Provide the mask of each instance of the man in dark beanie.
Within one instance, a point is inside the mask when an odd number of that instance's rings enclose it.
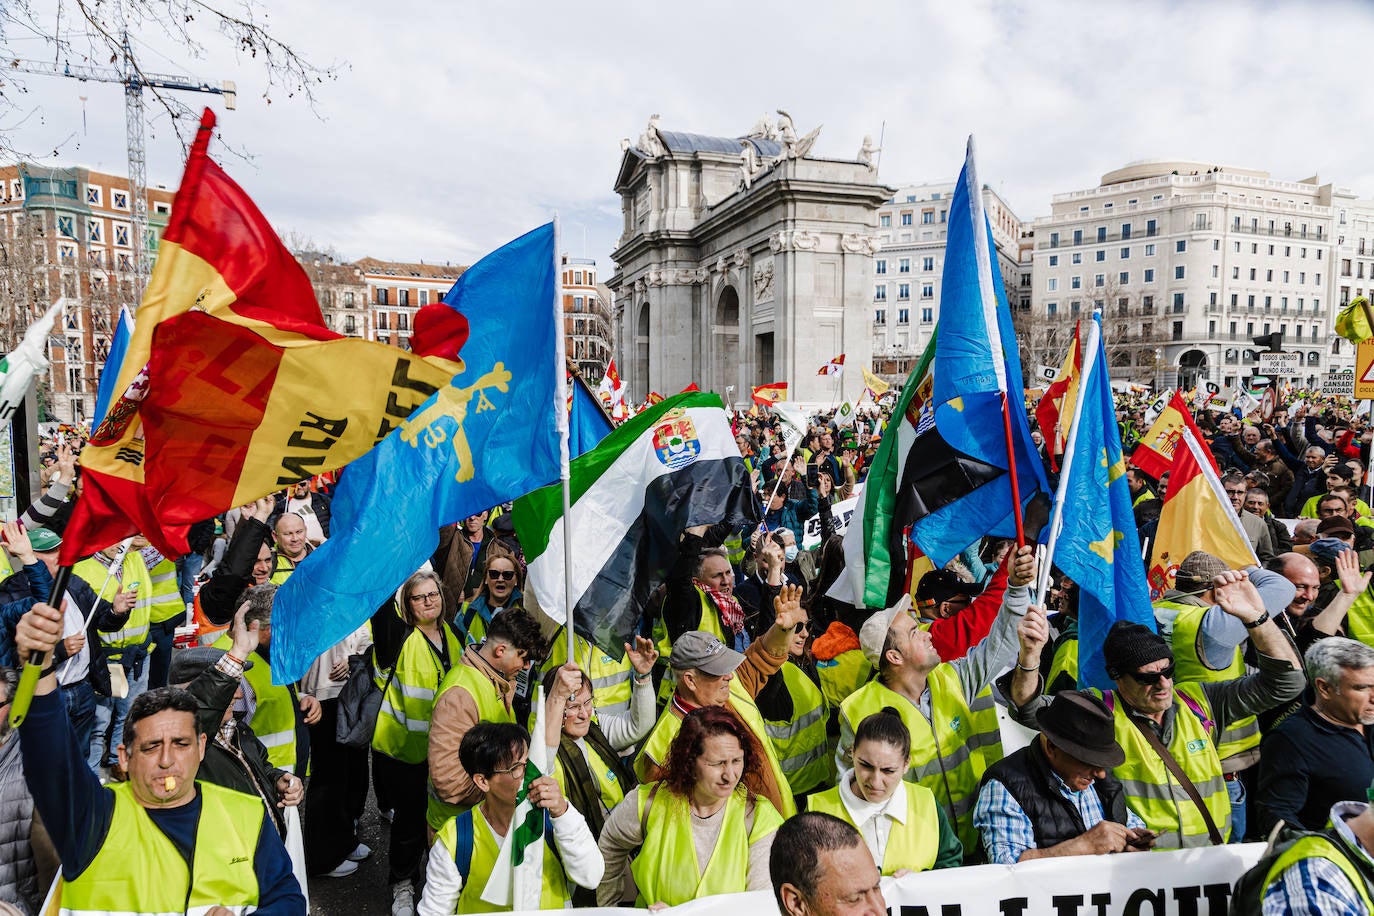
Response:
[[[1168,589],[1154,605],[1156,621],[1160,633],[1169,643],[1179,681],[1201,683],[1233,680],[1245,674],[1243,655],[1248,632],[1241,622],[1218,607],[1212,590],[1215,578],[1229,569],[1221,559],[1203,551],[1192,551],[1180,564],[1173,589]],[[1233,835],[1238,843],[1245,832],[1245,791],[1238,775],[1259,761],[1260,725],[1255,717],[1249,716],[1233,720],[1216,740],[1232,806]],[[1259,593],[1265,610],[1276,619],[1293,600],[1295,586],[1279,573],[1253,567],[1245,571]]]
[[[1225,843],[1231,829],[1231,805],[1218,747],[1220,737],[1234,721],[1253,715],[1298,696],[1306,682],[1298,655],[1274,622],[1246,572],[1226,570],[1213,579],[1211,593],[1217,605],[1246,629],[1256,651],[1258,672],[1227,681],[1176,683],[1174,654],[1168,641],[1143,625],[1121,621],[1112,626],[1103,644],[1104,662],[1115,687],[1101,695],[1113,715],[1114,736],[1126,759],[1111,772],[1125,787],[1127,804],[1157,836],[1155,849],[1191,848]],[[1033,728],[1037,711],[1048,704],[1038,677],[1024,677],[1016,670],[1009,686],[1010,711],[1019,722]]]

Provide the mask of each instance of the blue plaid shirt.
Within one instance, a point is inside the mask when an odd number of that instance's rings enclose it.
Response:
[[[1262,901],[1262,916],[1364,916],[1365,908],[1358,892],[1337,864],[1325,858],[1305,858],[1290,866],[1267,888]],[[1343,802],[1332,807],[1331,821],[1337,831],[1355,848],[1363,851],[1363,847],[1345,822],[1347,818],[1359,815],[1366,807],[1363,803]]]
[[[984,849],[990,862],[996,864],[1016,864],[1026,850],[1037,848],[1031,819],[1002,783],[992,778],[981,790],[974,811],[974,826],[979,832]],[[1105,818],[1101,802],[1095,790],[1091,787],[1079,792],[1072,791],[1058,775],[1052,772],[1059,793],[1075,806],[1087,830],[1092,828]],[[1128,809],[1126,827],[1144,829],[1146,825],[1134,812]]]

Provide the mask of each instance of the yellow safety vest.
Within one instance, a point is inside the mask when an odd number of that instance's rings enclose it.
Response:
[[[618,661],[580,635],[575,635],[576,662],[591,682],[594,711],[608,715],[620,715],[629,711],[632,691],[631,677],[633,669],[627,656]],[[565,627],[560,627],[551,642],[550,654],[541,670],[546,671],[562,666],[567,660],[567,633]]]
[[[178,617],[185,618],[185,603],[182,599],[177,584],[175,561],[163,557],[149,572],[151,587],[149,597],[149,615],[151,623],[160,623]]]
[[[100,633],[101,642],[112,649],[143,645],[149,641],[150,609],[153,589],[150,576],[141,556],[137,551],[130,550],[125,555],[121,569],[110,577],[108,568],[95,557],[86,558],[73,566],[72,572],[89,584],[99,600],[112,601],[116,593],[134,583],[138,584],[137,597],[126,622],[118,632]]]
[[[1212,845],[1202,814],[1130,718],[1124,703],[1111,691],[1092,690],[1113,709],[1115,738],[1125,753],[1125,762],[1113,769],[1113,774],[1122,784],[1127,804],[1157,835],[1156,849],[1196,848]],[[1231,805],[1216,746],[1210,733],[1214,726],[1210,704],[1200,684],[1176,684],[1173,733],[1167,749],[1195,785],[1224,840],[1229,837]],[[1207,721],[1206,725],[1191,708],[1196,707]]]
[[[113,816],[104,842],[91,863],[71,882],[63,878],[58,893],[63,916],[91,916],[95,914],[184,914],[199,916],[215,906],[224,906],[237,915],[254,911],[260,894],[253,862],[265,819],[261,799],[198,780],[201,805],[191,872],[183,855],[134,798],[128,782],[106,787],[115,797]]]
[[[14,574],[14,569],[7,554],[2,550],[0,550],[0,581]]]
[[[1367,589],[1358,596],[1348,612],[1346,623],[1348,636],[1369,646],[1374,647],[1374,589]]]
[[[874,679],[841,704],[841,717],[851,736],[863,719],[889,706],[896,709],[911,733],[912,745],[907,780],[928,787],[946,811],[948,818],[966,849],[975,849],[979,837],[973,825],[973,810],[985,768],[1003,757],[999,729],[990,689],[986,688],[970,703],[965,697],[956,670],[944,662],[930,672],[927,682],[931,699],[931,720],[927,720],[914,703]]]
[[[881,862],[881,874],[889,877],[903,867],[917,872],[934,868],[939,853],[939,813],[935,796],[927,787],[905,781],[903,788],[906,794],[906,818],[904,823],[894,823],[888,835]],[[857,827],[844,804],[840,794],[841,789],[837,786],[811,796],[807,800],[808,810],[831,814]]]
[[[372,742],[372,748],[394,759],[412,764],[424,762],[427,756],[429,727],[436,693],[447,672],[437,653],[417,627],[409,633],[402,644],[394,671],[386,688],[378,714]],[[457,663],[463,652],[462,641],[447,624],[440,623],[451,666]]]
[[[748,804],[744,790],[740,788],[727,800],[720,832],[709,859],[703,868],[697,857],[691,829],[692,814],[686,799],[660,784],[656,792],[653,786],[639,786],[636,795],[636,807],[640,822],[645,824],[643,845],[631,863],[631,872],[639,890],[638,907],[660,902],[673,906],[707,896],[745,892],[748,888],[749,849],[753,844],[775,832],[784,820],[765,797],[753,796],[753,828],[748,825]],[[644,807],[651,791],[654,796],[646,821]]]
[[[467,874],[455,905],[454,913],[478,913],[511,911],[511,906],[496,906],[481,899],[500,851],[502,840],[497,838],[478,808],[469,812],[473,827],[471,857],[467,867]],[[562,865],[546,838],[541,844],[543,848],[542,881],[540,908],[544,910],[563,909],[570,899],[569,885]],[[438,833],[437,839],[448,856],[463,870],[463,863],[457,862],[459,851],[457,816],[448,819]]]
[[[1374,901],[1369,892],[1364,878],[1342,849],[1328,838],[1320,836],[1305,836],[1296,841],[1271,864],[1261,891],[1261,900],[1271,886],[1281,878],[1284,871],[1301,861],[1310,858],[1325,859],[1337,865],[1352,885],[1363,904],[1363,913],[1374,913]]]
[[[478,709],[479,721],[485,722],[508,723],[514,722],[513,713],[506,706],[495,686],[484,673],[460,660],[456,662],[443,678],[434,697],[436,706],[443,693],[455,688],[465,690],[474,700]],[[439,797],[431,779],[428,784],[427,820],[432,830],[440,830],[446,821],[467,810],[469,806],[457,805],[446,802]]]
[[[816,659],[816,668],[822,692],[828,704],[836,709],[851,695],[871,679],[873,672],[873,668],[860,649],[852,649],[841,653],[831,660]]]
[[[730,698],[728,707],[751,731],[765,754],[767,764],[771,769],[781,796],[783,817],[792,817],[797,811],[789,783],[772,742],[768,738],[766,725],[753,698],[744,689],[739,678],[735,676],[730,683]],[[681,720],[669,706],[662,712],[657,723],[644,743],[634,765],[635,773],[641,783],[648,782],[647,775],[655,764],[662,765],[666,760],[669,748],[681,729]]]
[[[1073,681],[1075,686],[1067,689],[1076,689],[1079,667],[1079,641],[1075,638],[1064,640],[1054,651],[1050,671],[1046,678],[1045,684],[1047,693],[1051,691],[1052,687],[1061,676],[1066,676]]]
[[[624,798],[625,787],[620,784],[615,772],[607,762],[603,760],[592,745],[585,743],[589,756],[587,760],[589,770],[597,781],[601,803],[609,813]],[[568,777],[561,761],[556,754],[557,749],[553,749],[554,768],[552,776],[566,795]]]
[[[828,707],[820,690],[801,669],[789,661],[783,664],[780,672],[792,700],[793,716],[791,722],[764,720],[767,735],[794,795],[811,791],[822,786],[833,785],[836,777],[833,746],[827,733]]]
[[[1300,513],[1300,518],[1318,518],[1317,510],[1319,502],[1329,494],[1323,492],[1309,498],[1304,505]],[[1357,498],[1356,503],[1356,510],[1358,518],[1369,518],[1374,512],[1366,502]]]
[[[297,700],[294,690],[288,686],[273,685],[271,677],[270,663],[256,651],[249,655],[255,664],[242,675],[256,695],[256,707],[248,721],[256,736],[267,750],[268,759],[272,766],[293,772],[297,761],[296,733],[297,717]],[[233,645],[232,637],[226,633],[212,645],[229,651]]]
[[[1175,601],[1163,600],[1154,603],[1154,608],[1177,609],[1170,638],[1175,660],[1177,681],[1192,683],[1216,682],[1233,680],[1246,674],[1242,651],[1238,646],[1230,663],[1225,669],[1215,670],[1207,666],[1201,656],[1200,639],[1202,621],[1209,608]],[[1227,724],[1217,739],[1218,754],[1223,761],[1259,746],[1261,734],[1256,716],[1249,716]]]

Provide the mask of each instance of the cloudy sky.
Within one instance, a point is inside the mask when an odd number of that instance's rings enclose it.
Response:
[[[1359,139],[1374,126],[1374,98],[1360,72],[1374,36],[1374,5],[1338,2],[927,2],[791,3],[495,2],[267,0],[272,32],[319,65],[340,64],[338,79],[316,86],[316,109],[277,90],[267,104],[263,66],[206,30],[201,58],[151,29],[133,36],[144,69],[239,83],[239,109],[221,115],[222,137],[249,158],[211,148],[275,224],[345,255],[467,263],[558,212],[568,253],[597,258],[606,276],[621,220],[613,187],[622,137],[637,137],[651,113],[659,112],[665,129],[734,136],[743,133],[765,112],[788,109],[801,133],[824,124],[816,155],[853,157],[865,133],[884,134],[880,177],[890,185],[954,177],[969,133],[978,136],[981,173],[1025,220],[1048,213],[1051,194],[1093,186],[1104,172],[1141,158],[1176,157],[1266,169],[1282,179],[1322,176],[1374,198],[1374,160]],[[123,96],[119,86],[32,76],[4,93],[21,107],[0,122],[10,144],[49,163],[78,164],[126,173]],[[149,105],[149,183],[176,187],[183,151],[167,113]],[[7,56],[53,60],[55,51],[29,30],[10,25],[4,43]],[[75,4],[32,0],[40,23],[71,25]],[[188,104],[221,107],[217,97],[187,94]]]

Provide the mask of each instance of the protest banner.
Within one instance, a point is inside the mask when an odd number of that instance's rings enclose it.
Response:
[[[832,506],[835,533],[840,534],[844,533],[857,505],[858,497],[857,492],[854,497],[837,503]],[[807,519],[804,523],[803,530],[802,549],[810,549],[820,545],[821,541],[821,529],[819,513]]]

